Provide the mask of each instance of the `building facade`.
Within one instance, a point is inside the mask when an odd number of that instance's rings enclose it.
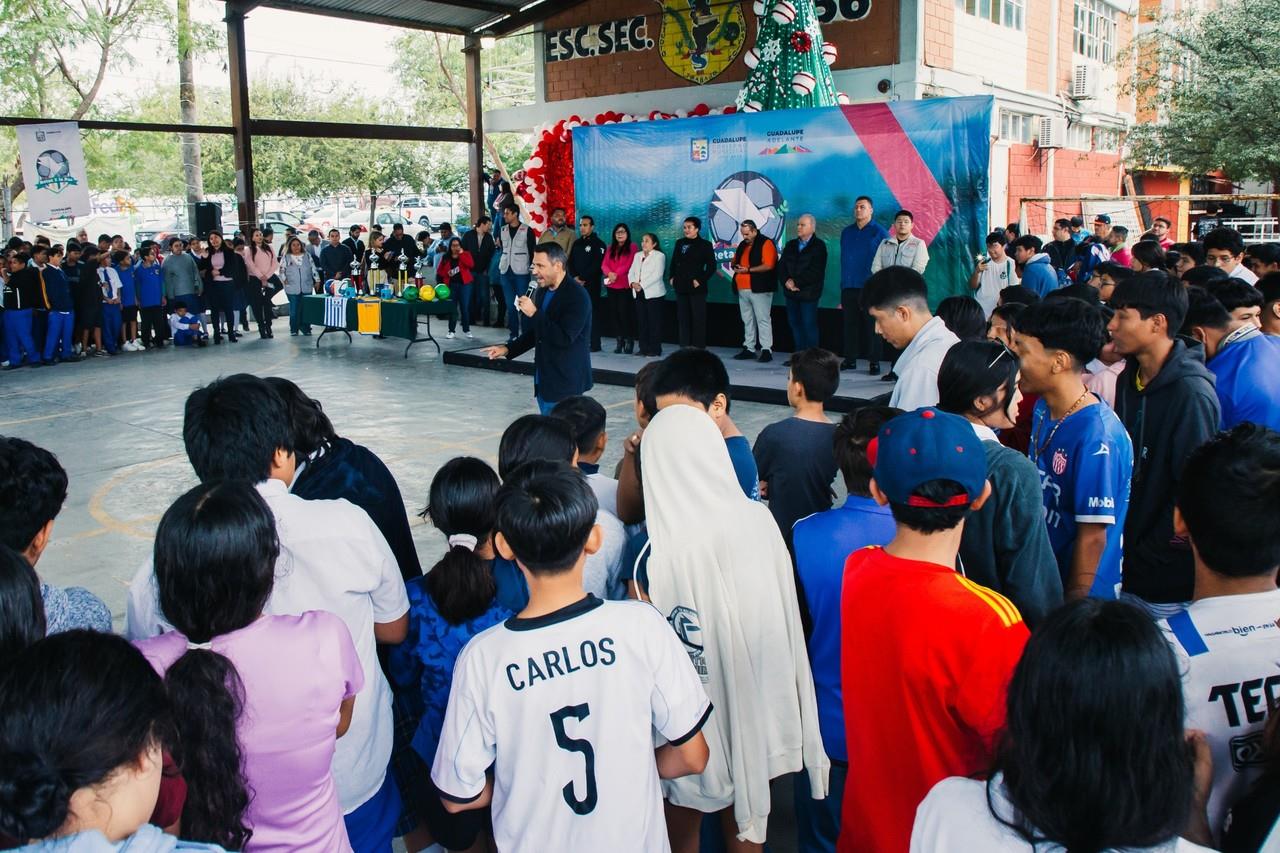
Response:
[[[1021,204],[1022,199],[1085,194],[1120,195],[1125,181],[1119,153],[1123,130],[1134,121],[1136,105],[1120,84],[1129,79],[1128,49],[1137,25],[1136,0],[816,0],[824,38],[838,49],[832,69],[836,86],[852,103],[969,95],[994,95],[990,184],[990,225],[1001,226],[1025,214],[1030,232],[1045,234],[1053,218],[1093,212],[1071,202]],[[755,39],[756,16],[750,0],[664,0],[660,10],[652,0],[587,0],[543,22],[536,40],[536,103],[485,113],[485,131],[519,131],[574,115],[593,116],[606,110],[635,113],[687,111],[702,102],[714,108],[732,103],[747,72],[744,55]]]

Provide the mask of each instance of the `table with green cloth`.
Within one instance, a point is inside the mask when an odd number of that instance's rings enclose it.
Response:
[[[405,339],[410,341],[403,354],[406,359],[411,347],[418,342],[430,341],[441,351],[440,345],[431,333],[430,320],[432,316],[452,318],[458,307],[453,299],[432,301],[394,299],[381,301],[381,336]],[[325,320],[326,297],[322,295],[304,295],[301,300],[301,316],[303,325],[322,326],[323,330],[316,342],[317,348],[326,333],[333,331],[344,332],[350,342],[350,332],[358,330],[357,308],[358,298],[347,298],[345,324],[341,326],[326,325]],[[419,335],[419,329],[425,327],[425,335]]]

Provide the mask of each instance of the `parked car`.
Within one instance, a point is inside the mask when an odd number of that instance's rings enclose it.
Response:
[[[444,222],[452,222],[454,211],[450,195],[414,196],[407,196],[402,199],[400,207],[403,214],[412,222],[423,227],[433,228]]]
[[[134,247],[146,240],[159,241],[179,233],[188,231],[185,217],[173,217],[168,219],[145,222],[134,233]]]

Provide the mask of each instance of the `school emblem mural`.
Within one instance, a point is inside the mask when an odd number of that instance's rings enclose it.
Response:
[[[739,2],[722,3],[709,0],[662,0],[662,22],[659,40],[659,51],[665,65],[675,74],[697,84],[704,84],[718,77],[740,53],[746,36],[746,23]]]

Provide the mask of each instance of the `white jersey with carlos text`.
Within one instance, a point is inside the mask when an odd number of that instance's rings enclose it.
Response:
[[[449,701],[431,778],[444,797],[464,803],[482,795],[488,769],[493,767],[493,825],[498,851],[580,850],[585,851],[669,851],[654,749],[655,731],[659,742],[684,743],[699,731],[711,713],[710,702],[682,644],[653,606],[637,602],[604,602],[588,594],[582,601],[545,616],[527,619],[514,617],[473,637],[458,659]]]
[[[1182,668],[1188,727],[1205,731],[1212,749],[1214,780],[1208,810],[1211,830],[1219,836],[1226,811],[1259,774],[1264,764],[1263,729],[1269,710],[1280,702],[1280,589],[1260,593],[1214,597],[1195,601],[1184,611],[1163,621],[1162,626]]]

